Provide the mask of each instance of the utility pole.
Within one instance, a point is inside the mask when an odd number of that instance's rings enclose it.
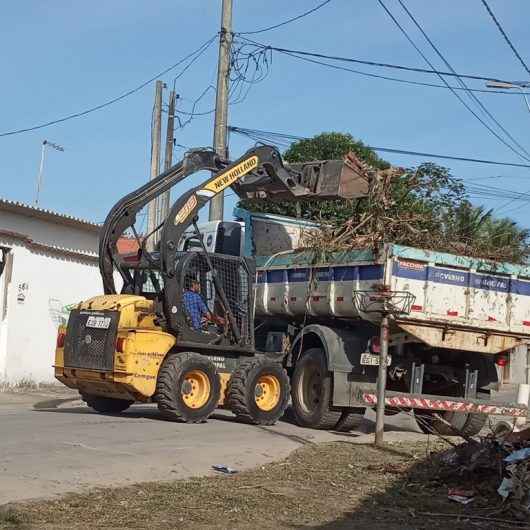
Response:
[[[160,155],[161,133],[162,96],[164,84],[161,80],[156,81],[154,108],[152,128],[151,165],[150,180],[156,178],[160,172]],[[147,233],[150,234],[157,228],[157,216],[159,201],[155,199],[148,204],[148,214]],[[152,252],[154,250],[157,240],[156,236],[153,235],[148,239],[146,244],[147,250]]]
[[[383,445],[384,431],[385,394],[386,384],[389,335],[389,317],[387,312],[383,312],[382,316],[380,334],[380,350],[379,363],[376,392],[377,394],[376,421],[375,445],[379,447]]]
[[[222,0],[222,17],[220,34],[217,85],[215,116],[214,129],[213,146],[216,153],[223,158],[228,158],[227,147],[227,129],[230,63],[230,54],[232,39],[232,0]],[[222,220],[224,212],[224,193],[222,192],[213,198],[210,204],[209,217],[209,221]]]
[[[167,125],[166,140],[164,166],[164,171],[167,171],[172,166],[172,160],[174,137],[174,126],[175,108],[177,96],[174,90],[171,90],[169,96],[169,101]],[[159,211],[159,223],[163,222],[169,213],[170,203],[170,190],[167,190],[161,198],[161,203]]]

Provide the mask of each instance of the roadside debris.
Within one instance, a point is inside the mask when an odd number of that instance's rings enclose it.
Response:
[[[226,465],[222,464],[216,464],[218,465],[213,465],[212,468],[216,471],[227,474],[234,474],[238,473],[238,471]]]
[[[450,488],[448,492],[448,499],[452,501],[460,503],[465,505],[473,501],[476,494],[475,490],[472,489],[470,490],[455,488]]]
[[[530,427],[518,432],[507,433],[505,430],[502,435],[492,435],[470,439],[459,445],[441,453],[438,457],[445,478],[458,478],[466,487],[448,489],[448,499],[463,504],[467,504],[477,498],[481,490],[493,486],[502,499],[500,511],[510,514],[520,521],[530,520]],[[474,487],[468,488],[471,483]]]

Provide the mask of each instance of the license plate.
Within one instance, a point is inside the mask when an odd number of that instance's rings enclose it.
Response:
[[[89,316],[86,322],[86,327],[89,328],[104,329],[108,329],[111,321],[111,317],[95,316]]]
[[[379,354],[366,353],[362,353],[361,356],[360,363],[361,365],[374,366],[379,366],[380,358]],[[391,363],[392,359],[390,355],[387,355],[387,366],[391,365]]]

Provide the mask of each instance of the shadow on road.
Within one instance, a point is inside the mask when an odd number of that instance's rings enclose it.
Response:
[[[47,409],[56,409],[63,404],[77,401],[80,399],[77,397],[73,397],[69,398],[58,398],[41,401],[33,405],[34,410]]]
[[[79,398],[58,399],[44,400],[33,405],[33,409],[37,412],[44,413],[69,414],[119,418],[125,421],[129,419],[145,419],[172,423],[172,421],[161,417],[155,404],[135,404],[125,412],[116,414],[110,413],[99,413],[84,405],[67,406],[79,400]],[[352,432],[340,432],[331,430],[327,432],[337,436],[337,440],[356,438],[363,435],[375,433],[375,422],[365,416],[360,426]],[[314,443],[310,437],[302,437],[292,433],[265,426],[255,426],[272,435],[283,437],[304,445]],[[224,422],[241,424],[243,423],[227,410],[220,409],[210,416],[209,420],[216,420]],[[411,425],[400,425],[398,421],[392,419],[385,424],[385,432],[416,432]],[[305,432],[312,432],[312,429],[300,427],[295,423],[294,416],[289,407],[279,423],[280,426],[289,424]]]

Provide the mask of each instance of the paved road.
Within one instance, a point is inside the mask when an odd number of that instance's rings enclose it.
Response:
[[[205,424],[189,425],[163,421],[158,416],[156,407],[149,405],[135,405],[121,416],[106,416],[95,413],[71,397],[7,394],[0,393],[0,505],[10,501],[52,496],[71,491],[81,491],[93,486],[124,485],[142,481],[167,480],[214,473],[210,467],[214,464],[225,464],[240,470],[257,466],[287,456],[291,451],[308,443],[342,440],[357,443],[370,443],[374,437],[366,433],[373,432],[373,412],[366,416],[360,431],[345,435],[329,432],[304,429],[283,421],[272,427],[259,427],[236,423],[229,414],[218,413]],[[387,440],[417,439],[424,437],[417,432],[414,422],[409,416],[401,414],[389,419]]]

